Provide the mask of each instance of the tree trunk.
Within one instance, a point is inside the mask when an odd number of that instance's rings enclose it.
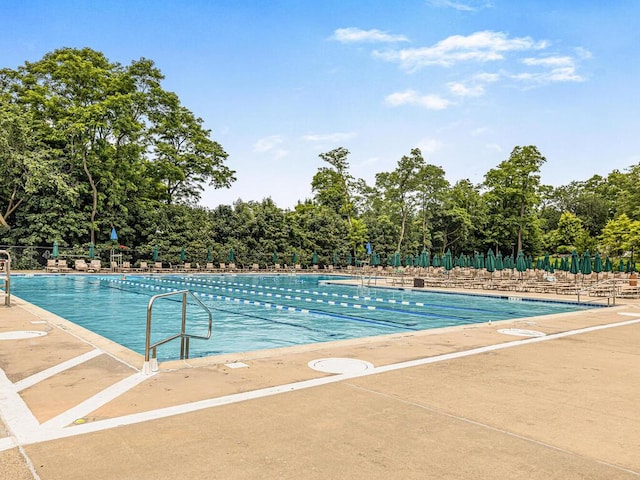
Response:
[[[95,244],[95,219],[97,212],[98,193],[96,185],[90,172],[88,166],[87,157],[87,153],[85,149],[83,149],[82,158],[83,168],[89,180],[92,191],[93,201],[90,224],[91,238],[91,243]]]

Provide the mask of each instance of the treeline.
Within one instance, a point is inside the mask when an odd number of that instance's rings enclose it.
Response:
[[[80,253],[92,243],[106,251],[111,246],[110,233],[113,226],[128,251],[149,258],[157,245],[162,258],[175,261],[183,248],[188,261],[226,261],[231,248],[241,264],[272,263],[274,251],[285,264],[296,254],[302,263],[310,263],[314,251],[322,264],[366,257],[366,243],[384,258],[398,251],[403,255],[451,250],[454,255],[491,249],[507,255],[523,250],[527,255],[595,251],[614,257],[629,256],[640,243],[640,165],[555,188],[542,184],[539,170],[546,160],[535,146],[515,146],[509,157],[487,172],[481,185],[462,180],[450,185],[441,167],[427,163],[418,148],[399,159],[394,171],[377,173],[373,186],[349,174],[349,151],[341,147],[319,155],[325,163],[311,179],[313,197],[299,202],[294,209],[280,209],[269,198],[259,202],[237,202],[210,210],[196,206],[205,186],[228,187],[236,178],[226,164],[227,154],[176,95],[161,88],[162,74],[149,59],[141,59],[126,66],[110,62],[103,54],[89,49],[62,49],[51,52],[38,61],[0,72],[0,243],[8,245],[49,246],[55,241]]]

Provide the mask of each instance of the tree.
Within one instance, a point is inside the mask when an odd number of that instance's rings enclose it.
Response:
[[[640,245],[640,220],[631,220],[626,214],[622,214],[615,219],[610,220],[606,225],[602,232],[600,239],[600,243],[606,253],[610,255],[616,255],[621,256],[633,251]]]
[[[535,238],[540,237],[539,226],[536,209],[540,202],[540,168],[546,161],[535,146],[516,146],[511,153],[509,159],[502,162],[495,168],[490,170],[485,176],[484,186],[487,190],[485,196],[489,209],[489,221],[487,227],[487,240],[498,245],[506,245],[511,243],[513,238],[517,238],[517,250],[522,250],[524,237]],[[540,245],[529,245],[531,250],[538,250]]]
[[[418,197],[418,188],[422,179],[418,174],[422,172],[426,176],[425,164],[421,152],[418,148],[413,148],[409,156],[403,156],[398,162],[396,169],[391,172],[383,172],[376,174],[376,186],[384,196],[389,207],[399,218],[399,235],[397,241],[397,251],[400,251],[404,239],[409,216],[414,213],[416,207],[421,198],[426,202],[427,195],[424,191],[422,196]]]
[[[154,157],[150,171],[159,184],[163,185],[161,197],[167,204],[180,203],[194,203],[198,201],[205,185],[221,188],[229,187],[235,179],[234,172],[223,163],[228,157],[222,146],[210,138],[211,132],[203,127],[203,120],[195,117],[191,111],[181,105],[176,95],[156,88],[154,92],[154,102],[155,106],[150,115],[153,125],[151,132]]]

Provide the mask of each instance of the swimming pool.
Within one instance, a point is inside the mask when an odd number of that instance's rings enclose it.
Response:
[[[56,275],[16,276],[11,289],[17,296],[144,355],[147,304],[152,295],[189,288],[212,311],[214,318],[212,338],[208,341],[191,340],[190,356],[195,357],[373,336],[394,333],[583,310],[593,306],[480,296],[326,284],[327,280],[337,280],[335,276],[309,275],[226,275],[129,275],[125,277],[113,275]],[[177,296],[156,301],[153,315],[152,342],[180,332],[181,303]],[[208,316],[192,301],[187,308],[188,322],[187,331],[196,334],[204,334]],[[178,359],[179,341],[158,348],[158,360]]]

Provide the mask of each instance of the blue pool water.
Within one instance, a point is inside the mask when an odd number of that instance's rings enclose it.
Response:
[[[253,275],[185,275],[163,276],[65,275],[17,276],[12,283],[12,290],[17,296],[140,353],[144,353],[147,304],[152,295],[178,290],[190,289],[211,309],[214,319],[213,332],[211,340],[192,340],[190,348],[192,357],[272,348],[476,323],[575,311],[594,307],[574,304],[518,300],[505,298],[335,285],[325,283],[336,278],[319,275]],[[170,297],[156,301],[153,315],[152,342],[180,332],[181,306],[180,297]],[[187,333],[202,334],[206,332],[207,316],[192,299],[188,306]],[[179,357],[179,342],[173,342],[158,348],[158,357],[161,361]]]

